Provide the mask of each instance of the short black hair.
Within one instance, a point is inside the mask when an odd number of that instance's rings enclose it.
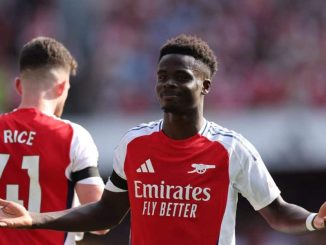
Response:
[[[207,65],[210,70],[210,76],[213,77],[217,70],[217,59],[213,51],[206,42],[196,36],[182,34],[178,36],[168,40],[160,49],[159,62],[163,56],[169,54],[176,54],[189,55],[201,61],[206,65]]]
[[[53,38],[47,37],[38,37],[33,39],[24,45],[20,53],[19,60],[19,68],[21,72],[27,69],[36,69],[49,66],[55,66],[62,67],[70,71],[70,73],[74,75],[78,66],[76,61],[65,46],[61,43]]]

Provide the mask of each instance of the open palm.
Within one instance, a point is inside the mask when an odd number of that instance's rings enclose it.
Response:
[[[23,228],[30,227],[32,224],[32,219],[28,211],[21,205],[14,202],[4,200],[0,198],[0,208],[1,206],[0,213],[0,227],[6,227]]]

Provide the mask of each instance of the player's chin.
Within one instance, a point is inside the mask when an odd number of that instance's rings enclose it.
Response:
[[[180,112],[179,108],[177,106],[173,105],[165,105],[161,106],[161,108],[162,109],[164,113],[176,113]]]

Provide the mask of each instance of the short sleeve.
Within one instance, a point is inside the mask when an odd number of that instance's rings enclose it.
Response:
[[[67,176],[71,181],[71,174],[88,168],[98,168],[98,161],[99,155],[98,150],[95,144],[93,139],[88,131],[84,128],[78,124],[72,123],[71,125],[73,129],[73,135],[71,144],[70,155],[71,162],[66,171]],[[85,174],[85,180],[87,177]],[[94,177],[93,175],[89,177]],[[85,181],[81,180],[85,183]]]
[[[267,206],[280,195],[280,191],[274,181],[266,167],[261,157],[253,145],[243,137],[239,135],[239,138],[236,142],[230,157],[230,163],[231,181],[235,189],[237,190],[248,200],[255,210],[258,210]]]
[[[126,184],[126,175],[124,171],[124,165],[126,154],[127,142],[123,139],[122,139],[119,144],[114,150],[113,161],[113,173],[115,177],[115,179],[119,179],[119,182],[125,182]],[[111,180],[112,175],[108,180],[105,187],[108,190],[115,192],[119,192],[126,191],[126,188],[122,188],[119,184],[119,187],[115,182]]]
[[[135,127],[130,129],[122,138],[117,146],[114,150],[113,163],[113,170],[112,174],[108,180],[105,187],[108,191],[119,192],[128,191],[127,176],[125,172],[125,162],[127,153],[128,145],[135,139],[142,136],[151,134],[155,131],[159,130],[162,121],[160,120],[141,124]]]

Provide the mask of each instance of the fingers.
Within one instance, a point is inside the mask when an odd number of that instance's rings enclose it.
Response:
[[[326,217],[326,202],[324,202],[324,203],[320,208],[318,214],[318,216],[322,217]]]
[[[5,218],[3,219],[1,219],[0,222],[0,227],[4,228],[5,227],[11,227],[15,226],[15,222],[11,219],[10,220]]]
[[[8,227],[7,223],[3,222],[0,221],[0,227],[3,228]]]
[[[324,202],[322,206],[320,208],[316,218],[317,219],[316,222],[318,226],[319,224],[319,227],[324,228],[326,227],[326,202]]]
[[[28,223],[24,221],[26,220],[19,218],[12,218],[8,219],[4,218],[6,219],[1,219],[0,222],[0,228],[23,228],[29,226],[25,224]]]
[[[0,198],[0,206],[4,206],[3,207],[8,205],[10,202]]]
[[[318,230],[321,229],[325,228],[325,221],[324,217],[320,217],[318,214],[313,221],[314,225]]]

